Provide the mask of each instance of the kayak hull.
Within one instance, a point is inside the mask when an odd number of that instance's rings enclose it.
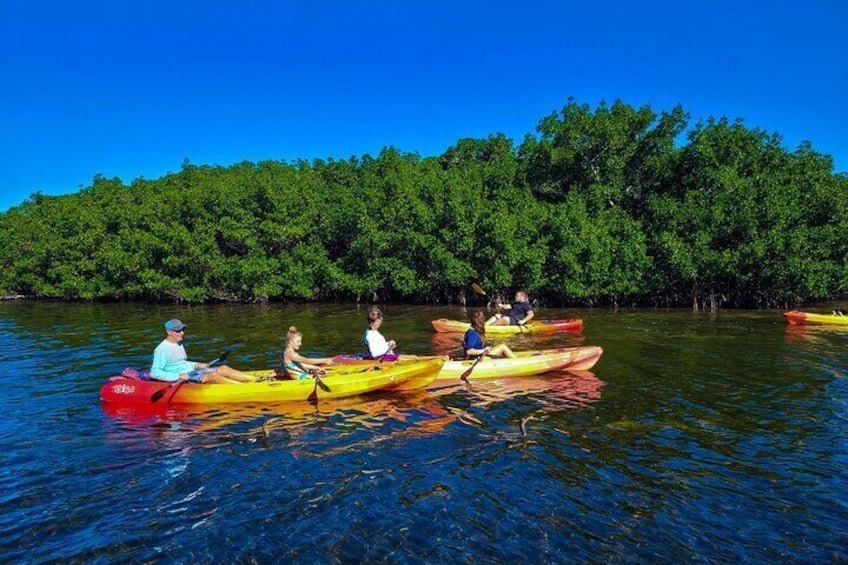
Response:
[[[111,377],[101,389],[101,401],[108,402],[134,404],[152,404],[154,394],[161,390],[165,391],[157,401],[163,404],[206,404],[292,402],[325,398],[341,398],[383,390],[400,391],[426,387],[434,381],[444,362],[442,358],[406,363],[373,364],[345,367],[330,367],[321,380],[330,388],[329,392],[322,390],[312,378],[301,380],[274,380],[251,383],[231,384],[207,384],[187,383],[179,384],[121,376]],[[268,370],[247,373],[257,376],[268,375]]]
[[[804,312],[795,310],[795,311],[786,312],[782,314],[788,323],[794,325],[823,324],[845,325],[848,326],[848,316],[842,316],[827,314],[817,314]]]
[[[486,325],[486,335],[506,335],[526,333],[578,332],[582,330],[583,323],[582,319],[554,319],[548,320],[532,321],[525,325],[519,326],[506,326]],[[464,333],[469,329],[470,323],[442,318],[431,322],[437,333]]]
[[[521,352],[516,352],[516,358],[491,358],[485,357],[477,363],[471,373],[466,377],[470,380],[480,380],[500,378],[509,378],[533,376],[553,371],[585,371],[591,369],[599,360],[603,352],[601,346],[584,346]],[[474,360],[452,360],[445,363],[437,377],[438,381],[458,379],[474,364]]]

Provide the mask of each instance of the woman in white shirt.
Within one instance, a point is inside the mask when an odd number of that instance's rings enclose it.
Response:
[[[369,356],[373,359],[379,359],[382,361],[390,361],[397,360],[400,356],[394,352],[397,343],[393,340],[386,340],[379,330],[383,320],[382,312],[377,308],[372,308],[367,314],[368,326],[364,336],[364,340]]]

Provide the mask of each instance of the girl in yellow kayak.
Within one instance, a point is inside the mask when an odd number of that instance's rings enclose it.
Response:
[[[288,377],[295,380],[304,380],[310,376],[310,371],[318,371],[321,375],[325,372],[321,365],[333,365],[334,361],[330,358],[309,358],[304,356],[299,353],[299,349],[302,344],[302,332],[292,325],[286,335],[286,348],[282,356],[283,366]]]
[[[494,357],[500,357],[515,358],[516,356],[504,343],[488,347],[484,345],[486,316],[482,310],[475,310],[470,319],[471,326],[465,333],[463,339],[463,347],[468,358],[478,357],[482,355]]]

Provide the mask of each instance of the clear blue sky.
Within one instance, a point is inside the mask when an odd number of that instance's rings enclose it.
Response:
[[[657,112],[681,104],[696,120],[712,116],[744,119],[746,125],[781,134],[789,151],[808,139],[816,150],[834,156],[836,172],[848,171],[848,0],[769,1],[723,0],[682,1],[522,2],[496,0],[303,2],[260,0],[76,1],[0,0],[0,213],[38,191],[51,194],[73,193],[99,173],[129,182],[141,176],[150,179],[180,170],[184,157],[196,164],[228,165],[243,161],[376,155],[385,145],[426,156],[440,154],[459,139],[502,132],[519,143],[543,116],[563,107],[570,96],[593,107],[601,100],[650,105]]]

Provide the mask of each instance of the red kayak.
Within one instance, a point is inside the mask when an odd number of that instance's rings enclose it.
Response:
[[[789,324],[797,325],[818,324],[848,325],[848,315],[830,314],[819,314],[804,312],[795,310],[782,314]]]

